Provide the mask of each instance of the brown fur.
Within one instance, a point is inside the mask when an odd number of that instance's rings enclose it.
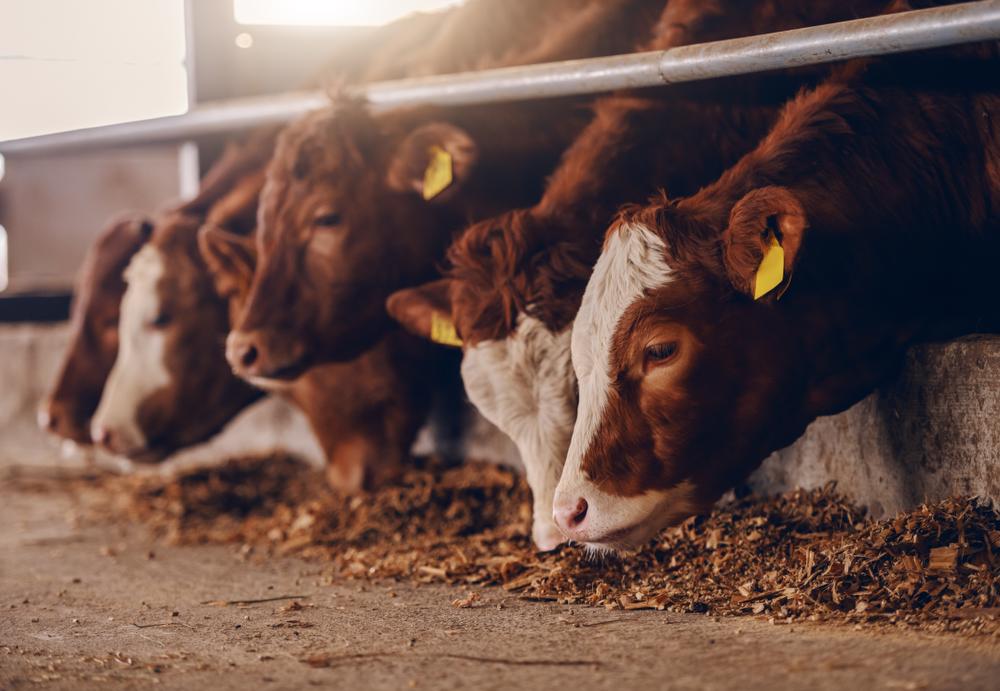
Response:
[[[365,79],[387,79],[465,71],[507,65],[527,64],[627,52],[635,42],[645,36],[663,5],[662,0],[500,0],[471,0],[449,12],[400,20],[398,46],[379,55],[370,62],[364,74]],[[409,22],[413,27],[402,28],[403,22]]]
[[[1000,65],[993,45],[849,64],[828,81],[790,101],[767,138],[715,182],[687,199],[659,201],[626,211],[621,221],[648,226],[665,239],[673,279],[626,310],[612,346],[610,375],[613,385],[603,423],[584,459],[584,469],[604,491],[625,496],[690,480],[703,507],[752,470],[767,454],[793,441],[815,417],[844,410],[894,373],[907,346],[925,338],[955,335],[1000,325],[991,272],[1000,258],[1000,135],[993,124],[1000,115]],[[747,292],[763,251],[759,240],[769,229],[781,235],[787,257],[784,285],[756,303]],[[678,355],[664,364],[648,363],[643,356],[647,343],[678,343]]]
[[[338,489],[350,491],[379,484],[397,472],[408,455],[417,432],[426,415],[441,354],[428,345],[396,330],[353,361],[313,367],[293,381],[276,389],[276,393],[292,401],[306,416],[327,458],[329,483]],[[248,208],[256,209],[261,180],[253,187],[249,177],[246,187],[236,190],[208,216],[215,221],[203,227],[199,234],[200,249],[214,283],[227,305],[230,316],[238,314],[246,301],[256,259],[253,229],[242,229],[229,222],[234,218],[246,217]],[[216,377],[229,377],[229,371],[214,372]],[[188,369],[202,366],[192,359]],[[230,214],[228,218],[222,215],[223,208]]]
[[[383,305],[390,292],[431,278],[455,229],[474,218],[525,202],[538,194],[545,175],[583,121],[573,105],[550,102],[502,106],[412,109],[375,117],[354,103],[308,116],[284,131],[269,170],[260,210],[259,263],[247,307],[236,325],[241,338],[251,340],[261,355],[248,374],[293,378],[313,363],[354,358],[388,332],[390,322]],[[428,144],[431,137],[444,137],[440,145],[451,148],[458,131],[475,144],[473,153],[466,144],[454,150],[456,180],[451,187],[434,200],[424,201],[398,171],[422,171],[427,165],[403,165],[399,154],[426,157],[427,146],[412,146],[411,138]],[[337,227],[319,228],[313,219],[336,212]],[[465,164],[472,155],[477,165]]]

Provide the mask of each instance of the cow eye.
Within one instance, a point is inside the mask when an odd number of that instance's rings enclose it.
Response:
[[[668,342],[650,345],[645,348],[645,358],[647,363],[656,364],[661,364],[673,358],[677,352],[679,345],[675,342]]]
[[[333,212],[329,212],[323,213],[317,215],[314,220],[314,224],[318,227],[331,228],[336,227],[341,225],[342,221],[340,214]]]
[[[148,323],[150,327],[156,329],[162,329],[171,323],[171,315],[165,313],[160,313]]]

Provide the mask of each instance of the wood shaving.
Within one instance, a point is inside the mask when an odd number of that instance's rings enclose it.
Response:
[[[472,463],[452,469],[428,461],[408,469],[396,484],[372,493],[347,498],[326,488],[319,474],[287,458],[239,459],[218,467],[193,471],[172,479],[104,476],[73,481],[78,488],[99,489],[92,507],[100,517],[142,522],[169,543],[234,543],[248,559],[290,554],[323,562],[327,581],[354,579],[445,583],[461,587],[500,586],[524,599],[597,606],[619,610],[646,609],[731,615],[756,615],[779,622],[829,621],[1000,637],[1000,514],[974,498],[951,498],[879,522],[865,518],[864,511],[838,497],[833,487],[737,500],[667,531],[640,551],[624,556],[598,555],[570,545],[549,553],[536,553],[530,545],[530,495],[522,480],[504,468]]]

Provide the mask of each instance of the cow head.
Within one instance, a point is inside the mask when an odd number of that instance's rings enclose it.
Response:
[[[223,341],[229,322],[225,303],[217,295],[197,249],[197,232],[203,217],[174,211],[158,221],[151,240],[134,256],[125,273],[127,287],[122,303],[119,332],[120,348],[92,424],[93,440],[111,451],[139,461],[159,461],[175,450],[207,439],[259,395],[231,373],[223,354]]]
[[[100,235],[85,257],[74,295],[71,317],[71,338],[52,392],[39,408],[38,419],[41,427],[71,442],[82,444],[90,444],[90,420],[99,403],[105,382],[117,356],[119,311],[125,285],[122,275],[131,258],[147,240],[152,230],[152,222],[143,216],[131,215],[116,221]]]
[[[440,323],[453,324],[463,346],[462,376],[468,396],[481,414],[510,437],[518,447],[533,494],[533,540],[540,549],[552,549],[564,540],[552,520],[552,499],[569,443],[576,409],[576,391],[569,350],[570,325],[592,261],[584,244],[549,242],[559,225],[555,219],[543,218],[528,210],[517,210],[470,227],[449,250],[449,277],[418,287],[397,292],[388,301],[388,311],[410,331],[428,338],[439,337]]]
[[[599,548],[638,546],[661,529],[707,508],[728,488],[743,477],[771,451],[793,440],[814,413],[805,376],[807,364],[791,320],[776,300],[789,285],[806,227],[806,215],[795,196],[783,187],[754,190],[736,202],[707,214],[700,206],[663,202],[644,210],[626,212],[609,231],[573,326],[572,358],[579,385],[579,408],[568,456],[555,498],[555,519],[567,537]],[[755,277],[773,238],[783,249],[779,284],[755,301]]]
[[[383,120],[374,118],[361,105],[351,104],[307,115],[283,133],[268,171],[259,214],[258,263],[247,304],[227,342],[227,357],[237,373],[253,381],[293,379],[313,363],[352,359],[372,345],[384,332],[389,323],[384,304],[389,293],[402,285],[412,285],[428,278],[450,232],[443,210],[476,165],[477,147],[465,130],[441,121],[385,129]],[[447,157],[451,183],[437,194],[428,194],[425,184],[428,168],[440,154]]]

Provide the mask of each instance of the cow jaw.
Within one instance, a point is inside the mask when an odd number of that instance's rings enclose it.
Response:
[[[108,447],[114,452],[139,459],[151,453],[147,439],[138,421],[138,412],[142,402],[171,382],[165,361],[166,337],[163,331],[148,326],[159,314],[160,304],[157,286],[165,271],[164,257],[158,248],[148,244],[135,255],[125,272],[127,287],[122,302],[119,326],[120,339],[118,354],[105,387],[91,426],[92,435],[95,440],[113,440]]]
[[[561,472],[573,426],[575,397],[573,373],[569,355],[570,329],[557,334],[552,333],[539,320],[521,315],[515,331],[506,339],[481,342],[466,349],[462,364],[462,376],[469,398],[483,416],[511,438],[518,447],[533,496],[533,541],[540,550],[552,550],[564,540],[552,520],[552,500]]]
[[[610,231],[587,287],[572,332],[572,361],[579,385],[578,412],[562,476],[557,489],[555,501],[557,523],[566,536],[577,541],[617,547],[632,544],[649,537],[662,522],[657,517],[673,511],[671,503],[687,493],[677,488],[665,491],[651,491],[629,498],[610,495],[590,480],[585,470],[585,462],[601,426],[617,424],[615,420],[606,420],[609,393],[614,381],[610,356],[612,344],[622,316],[631,305],[649,292],[672,281],[672,272],[665,260],[666,247],[662,239],[647,227],[637,224],[622,224]],[[585,507],[585,515],[578,521],[580,513],[576,506]],[[628,464],[616,464],[624,472]]]

